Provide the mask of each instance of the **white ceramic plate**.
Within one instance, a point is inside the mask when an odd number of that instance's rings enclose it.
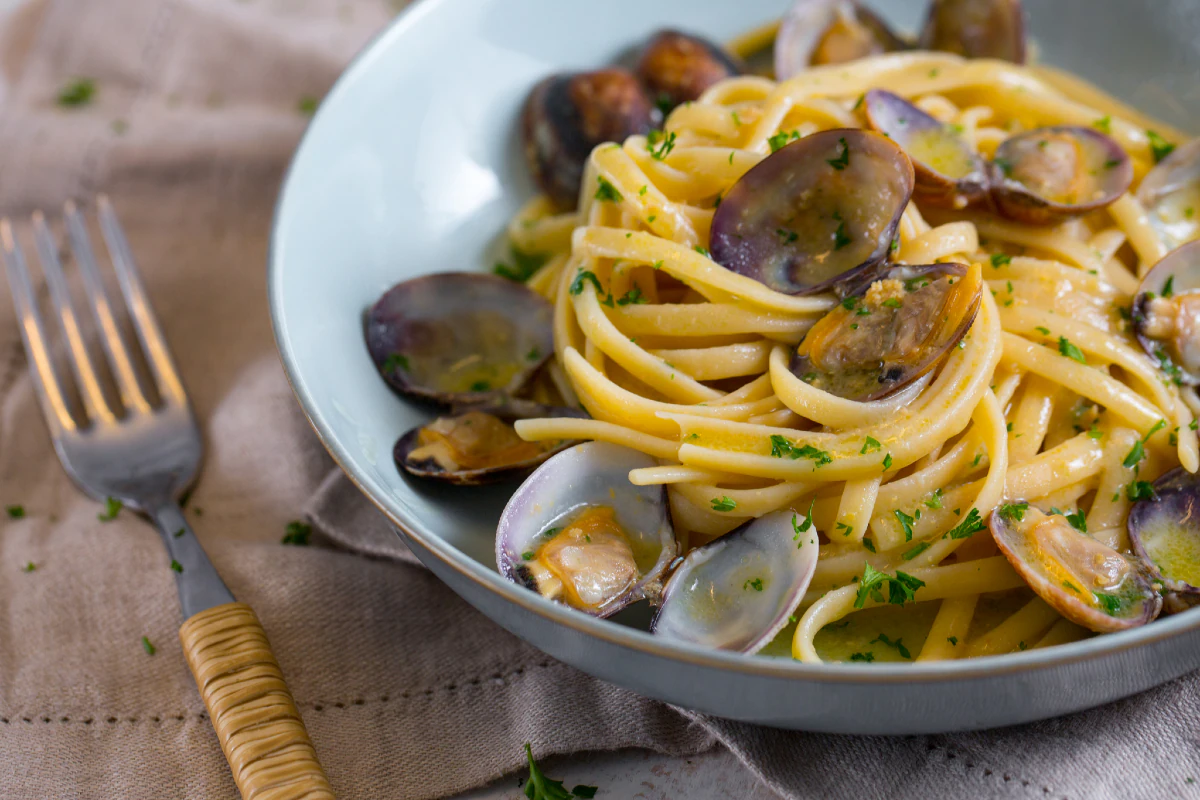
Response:
[[[279,200],[270,252],[269,296],[279,350],[299,401],[330,453],[369,498],[390,518],[419,557],[463,597],[503,626],[564,662],[635,691],[710,713],[779,726],[852,733],[934,732],[1012,724],[1078,710],[1140,691],[1200,666],[1200,609],[1135,630],[1054,648],[978,660],[912,665],[804,665],[787,660],[733,655],[662,643],[640,630],[578,614],[505,581],[494,570],[494,525],[512,486],[468,490],[407,481],[392,463],[391,448],[398,435],[426,418],[423,411],[397,398],[380,379],[363,345],[362,314],[389,285],[427,272],[489,268],[507,221],[532,191],[519,150],[517,112],[530,86],[552,71],[594,68],[619,56],[658,28],[675,25],[722,41],[782,14],[789,0],[717,1],[420,0],[364,51],[326,98],[295,156]],[[1200,5],[1191,0],[1026,0],[1044,60],[1075,71],[1145,110],[1187,130],[1199,130]],[[915,28],[924,3],[897,0],[872,4],[904,29]]]

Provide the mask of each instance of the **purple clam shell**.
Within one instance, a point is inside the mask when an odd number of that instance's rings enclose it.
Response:
[[[934,0],[919,40],[921,49],[950,52],[969,58],[993,58],[1023,64],[1026,59],[1026,26],[1025,15],[1021,0]]]
[[[1124,608],[1128,615],[1123,616],[1107,613],[1080,599],[1079,590],[1087,591],[1086,587],[1065,587],[1059,579],[1051,575],[1036,558],[1042,553],[1040,548],[1031,550],[1033,543],[1026,534],[1031,525],[1044,516],[1040,510],[1031,506],[1026,508],[1020,520],[1008,518],[998,510],[991,514],[989,527],[996,544],[1016,571],[1036,594],[1069,620],[1096,632],[1113,632],[1143,625],[1155,619],[1162,609],[1162,600],[1155,588],[1152,574],[1142,559],[1125,555],[1109,549],[1109,553],[1125,559],[1130,568],[1123,589],[1132,589],[1139,599],[1138,605]],[[1091,539],[1087,535],[1069,529],[1072,535]]]
[[[537,540],[546,531],[563,523],[589,506],[609,506],[615,510],[618,522],[631,537],[636,537],[634,551],[657,553],[657,558],[643,570],[638,581],[599,609],[582,612],[604,618],[636,601],[646,598],[656,600],[661,591],[662,575],[677,553],[665,485],[635,486],[628,481],[628,472],[633,469],[658,466],[657,460],[643,453],[611,443],[593,441],[577,445],[559,453],[542,464],[517,490],[507,504],[498,523],[496,539],[496,561],[498,569],[507,579],[536,591],[524,562],[523,554],[537,549]]]
[[[713,216],[709,249],[714,260],[730,270],[752,278],[777,291],[789,294],[811,294],[863,277],[886,260],[914,186],[913,165],[898,145],[879,134],[859,129],[836,129],[817,133],[784,146],[747,172],[730,190]]]
[[[987,202],[989,189],[988,163],[960,134],[897,94],[882,89],[872,89],[865,94],[864,106],[869,124],[875,130],[885,134],[903,148],[912,161],[916,176],[915,195],[917,199],[938,207],[960,209]],[[948,175],[938,169],[956,168],[958,175]],[[928,162],[921,157],[931,150],[938,159],[930,158]]]
[[[1133,165],[1128,155],[1116,141],[1094,129],[1080,126],[1053,126],[1034,130],[1008,139],[997,150],[992,161],[992,198],[1001,216],[1034,225],[1048,225],[1110,205],[1130,188],[1133,178]],[[1069,203],[1047,196],[1049,187],[1046,176],[1052,177],[1067,165],[1054,159],[1063,152],[1058,146],[1069,141],[1074,147],[1071,151],[1074,170],[1073,185],[1082,169],[1087,195]],[[1074,161],[1075,154],[1082,154],[1084,164]]]
[[[482,273],[440,273],[409,280],[388,290],[367,313],[365,332],[368,351],[387,383],[403,394],[446,403],[475,402],[517,392],[553,353],[552,306],[547,300],[521,284]]]
[[[1151,296],[1161,296],[1169,279],[1173,294],[1178,295],[1190,291],[1195,292],[1200,291],[1200,239],[1183,245],[1169,253],[1144,276],[1132,306],[1132,321],[1135,334],[1142,347],[1160,367],[1167,367],[1171,364],[1178,368],[1171,373],[1180,383],[1191,386],[1200,384],[1200,372],[1184,363],[1175,363],[1181,359],[1174,358],[1170,347],[1146,335],[1145,329],[1148,319],[1148,306]]]
[[[648,133],[655,125],[658,113],[638,79],[629,70],[611,68],[592,72],[552,75],[535,86],[528,97],[523,109],[521,122],[525,156],[533,179],[543,192],[563,208],[574,208],[577,204],[585,165],[594,147],[606,142],[622,142],[631,135]]]
[[[792,524],[797,515],[788,509],[751,520],[732,531],[688,553],[667,582],[651,631],[664,639],[751,654],[768,644],[788,623],[807,590],[817,565],[819,545],[815,527],[797,534]]]
[[[393,450],[393,456],[397,466],[414,476],[469,486],[488,484],[525,475],[557,453],[579,443],[575,440],[565,440],[558,447],[544,452],[532,458],[513,463],[482,468],[447,471],[433,459],[414,461],[409,458],[410,453],[418,447],[418,436],[423,426],[419,426],[407,432],[397,440]],[[587,413],[571,408],[546,406],[529,401],[511,399],[494,403],[456,407],[449,416],[455,416],[472,411],[487,413],[507,422],[523,419],[565,417],[588,418]]]
[[[940,302],[936,296],[925,296],[939,288],[935,282],[942,277],[953,278],[962,288],[969,271],[963,264],[939,263],[931,265],[894,267],[876,276],[876,280],[894,278],[916,288],[904,296],[909,303],[915,300],[927,305],[877,310],[868,316],[859,316],[841,306],[836,307],[809,332],[810,337],[826,323],[857,326],[852,331],[840,326],[841,335],[855,337],[863,351],[851,351],[860,358],[838,358],[836,368],[826,370],[818,367],[806,349],[807,339],[803,341],[790,361],[789,370],[800,379],[806,378],[826,391],[850,400],[867,402],[889,397],[931,371],[967,333],[977,314],[980,300],[977,293],[969,304],[954,302],[955,286],[947,286]],[[917,352],[896,352],[894,347],[901,314],[907,314],[906,323],[910,326],[941,315],[949,318],[933,325],[922,340],[916,344]],[[848,296],[859,297],[869,288],[869,281],[863,281],[848,292]],[[890,323],[888,329],[875,327],[876,321]],[[927,285],[920,285],[923,278],[931,279]],[[883,317],[884,311],[889,312],[890,320]]]
[[[854,58],[907,49],[909,45],[894,33],[882,19],[862,4],[851,0],[797,0],[783,19],[775,44],[775,72],[777,80],[785,80],[803,71],[815,63],[833,63],[827,60],[813,61],[832,26],[838,23],[855,26],[866,36],[860,40],[861,47],[845,54]]]
[[[1154,576],[1162,581],[1166,590],[1164,608],[1169,614],[1200,604],[1200,588],[1174,574],[1170,568],[1163,570],[1162,550],[1181,549],[1172,547],[1176,537],[1200,538],[1200,483],[1195,475],[1177,467],[1154,482],[1155,498],[1140,500],[1133,505],[1127,518],[1127,527],[1133,551],[1144,561]],[[1197,546],[1185,547],[1184,550],[1196,550]]]
[[[636,68],[637,74],[663,112],[683,103],[698,99],[704,91],[717,82],[744,73],[744,68],[735,57],[707,39],[675,30],[663,30],[653,36],[643,50]]]

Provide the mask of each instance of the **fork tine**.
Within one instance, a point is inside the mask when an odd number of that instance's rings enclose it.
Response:
[[[16,240],[9,219],[0,218],[0,253],[3,259],[15,309],[19,320],[22,338],[26,354],[32,368],[34,386],[52,437],[57,438],[67,431],[74,431],[77,426],[71,414],[48,352],[44,326],[40,316],[23,254]]]
[[[157,321],[137,269],[130,249],[114,210],[107,196],[101,194],[97,199],[98,213],[101,229],[138,337],[164,400],[182,405],[186,403],[186,394],[162,332]]]
[[[32,218],[35,242],[52,303],[57,313],[61,328],[72,356],[69,360],[76,377],[88,416],[91,420],[112,421],[116,418],[103,393],[76,319],[54,239],[41,212],[35,211]]]
[[[109,359],[109,363],[123,401],[127,407],[146,413],[152,410],[143,393],[137,378],[124,337],[114,319],[109,301],[91,247],[83,216],[71,200],[64,205],[64,217],[73,253],[83,277],[86,290],[97,323],[103,335],[101,339]]]

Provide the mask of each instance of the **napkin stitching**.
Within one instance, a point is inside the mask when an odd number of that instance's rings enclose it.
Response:
[[[111,715],[102,719],[93,714],[81,719],[73,719],[65,714],[57,719],[52,719],[50,715],[44,713],[39,715],[15,717],[0,717],[0,724],[9,725],[14,725],[19,721],[29,724],[39,723],[46,724],[75,724],[90,725],[101,722],[111,725],[122,723],[135,724],[148,720],[157,724],[167,721],[208,721],[208,715],[202,712],[194,714],[189,712],[185,714],[155,714],[145,718],[132,716],[123,718]]]
[[[1001,780],[1006,784],[1010,783],[1014,780],[1019,780],[1024,788],[1033,787],[1034,782],[1009,772],[998,772],[988,767],[977,765],[970,760],[971,756],[966,751],[958,750],[950,746],[934,744],[930,741],[927,745],[929,752],[942,751],[948,760],[956,760],[961,755],[964,759],[965,772],[969,772],[978,769],[984,777],[991,777]],[[1043,794],[1049,795],[1056,791],[1043,784],[1040,788]],[[1057,795],[1058,800],[1069,800],[1066,795]]]

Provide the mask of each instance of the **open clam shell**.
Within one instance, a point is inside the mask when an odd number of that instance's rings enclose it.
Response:
[[[1144,276],[1132,306],[1132,319],[1135,333],[1142,347],[1174,382],[1185,385],[1200,385],[1200,241],[1192,241],[1168,254]]]
[[[866,93],[864,103],[868,124],[875,130],[885,134],[902,148],[912,161],[916,174],[915,193],[917,199],[939,207],[960,209],[986,201],[988,197],[989,181],[987,162],[954,127],[941,122],[898,95],[885,90],[873,89]]]
[[[1165,588],[1165,611],[1176,612],[1200,604],[1200,483],[1195,475],[1177,467],[1161,477],[1154,483],[1155,497],[1136,502],[1128,515],[1127,526],[1133,550],[1144,560]]]
[[[971,58],[989,58],[1005,60],[1020,64],[1026,61],[1025,15],[1021,0],[934,0],[919,40],[921,49],[949,52]]]
[[[1127,556],[1076,530],[1060,515],[1046,515],[1036,508],[1020,503],[1006,505],[992,513],[989,526],[993,537],[1003,554],[1035,593],[1069,620],[1096,632],[1112,632],[1142,625],[1157,617],[1163,605],[1149,570],[1139,558]]]
[[[588,417],[584,412],[565,407],[550,407],[528,401],[508,399],[501,402],[456,408],[452,414],[441,416],[431,422],[408,431],[397,442],[393,451],[394,459],[400,468],[412,475],[459,485],[479,485],[518,477],[529,472],[555,454],[579,442],[571,440],[559,441],[526,442],[517,435],[512,424],[515,420],[548,417]]]
[[[553,353],[552,305],[542,297],[519,283],[480,273],[440,273],[409,280],[388,290],[366,314],[365,333],[369,353],[386,381],[400,393],[449,404],[487,400],[518,391]]]
[[[909,46],[893,32],[884,21],[863,4],[849,0],[797,0],[782,21],[775,45],[775,70],[778,81],[789,78],[814,65],[842,63],[869,56],[905,49]]]
[[[1173,249],[1200,237],[1200,138],[1176,149],[1149,172],[1139,185],[1137,197],[1148,213],[1151,222],[1167,247]]]
[[[1037,225],[1051,224],[1110,205],[1129,189],[1133,179],[1133,165],[1128,155],[1116,141],[1094,129],[1077,126],[1054,126],[1034,130],[1008,139],[997,149],[992,162],[992,197],[1001,215],[1021,222]]]
[[[788,366],[793,374],[813,386],[849,400],[872,401],[892,394],[931,371],[968,332],[981,303],[982,279],[980,267],[944,263],[925,266],[902,266],[889,269],[861,291],[847,297],[808,331]]]
[[[752,278],[777,291],[792,294],[811,294],[864,276],[883,262],[893,246],[899,222],[914,190],[913,165],[898,145],[880,134],[858,129],[836,129],[817,133],[784,146],[747,172],[730,190],[713,216],[709,247],[713,259],[730,270]]]
[[[819,550],[816,529],[803,523],[803,516],[782,510],[751,521],[688,554],[668,581],[651,631],[662,638],[750,654],[762,649],[785,627],[802,599],[816,568]]]
[[[743,72],[743,67],[737,59],[717,45],[704,38],[674,30],[663,30],[652,37],[643,50],[635,71],[658,106],[664,113],[682,103],[698,99],[702,93],[715,83]]]
[[[604,442],[589,442],[564,450],[541,465],[520,487],[504,509],[497,529],[496,557],[499,570],[505,577],[547,597],[597,617],[605,617],[638,600],[660,596],[662,576],[677,552],[664,486],[635,486],[628,481],[629,470],[657,466],[657,460],[636,451]]]
[[[576,207],[586,161],[595,147],[606,142],[622,142],[631,135],[649,133],[660,116],[637,77],[625,69],[612,68],[592,72],[552,75],[535,86],[525,103],[521,122],[525,155],[534,182],[563,209]]]

